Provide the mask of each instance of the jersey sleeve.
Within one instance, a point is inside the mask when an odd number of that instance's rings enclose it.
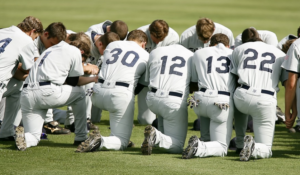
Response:
[[[83,70],[82,61],[81,53],[80,53],[79,49],[75,49],[77,50],[73,51],[74,53],[71,67],[69,72],[68,77],[73,77],[80,76],[84,74]]]
[[[272,45],[276,47],[278,44],[278,40],[276,34],[272,32],[270,32],[269,31],[268,36],[265,41],[266,44],[268,44]]]
[[[190,60],[191,67],[190,65],[191,69],[191,82],[198,82],[198,75],[196,69],[196,57],[194,53],[194,56],[191,57],[191,62]]]
[[[300,67],[299,60],[300,58],[299,53],[300,55],[299,48],[299,44],[297,48],[297,46],[295,42],[291,45],[290,49],[289,49],[284,61],[282,65],[282,67],[288,71],[295,72],[295,73],[299,73],[299,65]]]
[[[229,56],[229,58],[231,61],[231,67],[230,65],[231,69],[231,73],[235,74],[236,75],[237,75],[238,61],[239,57],[238,59],[238,52],[237,51],[233,51],[232,53],[233,54]]]
[[[186,48],[188,48],[188,37],[183,33],[180,38],[179,40],[179,44],[180,44]]]
[[[284,86],[284,82],[288,79],[288,71],[284,69],[281,70],[280,80],[282,84],[282,86]]]
[[[26,45],[26,46],[22,48],[19,56],[19,60],[22,64],[22,68],[25,70],[27,70],[31,68],[34,62],[34,53],[35,49],[34,44],[35,43],[31,42],[30,43]]]
[[[241,35],[240,33],[235,39],[235,48],[236,48],[240,45],[242,44]]]

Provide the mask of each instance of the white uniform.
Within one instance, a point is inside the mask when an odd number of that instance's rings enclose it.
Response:
[[[278,40],[276,34],[270,31],[264,30],[257,30],[258,33],[260,38],[264,43],[275,46],[276,48],[278,44]],[[238,47],[238,46],[243,44],[241,39],[242,33],[238,35],[235,39],[235,48]]]
[[[257,41],[258,42],[253,42],[245,43],[236,48],[233,52],[231,61],[232,61],[233,68],[231,72],[239,77],[238,83],[242,86],[237,88],[234,94],[234,102],[237,109],[243,113],[252,116],[253,120],[253,127],[255,138],[255,148],[252,154],[255,158],[268,158],[272,156],[272,152],[271,149],[273,140],[276,115],[276,103],[277,105],[276,92],[279,80],[283,81],[286,80],[286,72],[281,67],[285,54],[275,47],[265,43]]]
[[[150,110],[157,115],[162,117],[162,121],[163,131],[155,129],[156,135],[156,139],[155,144],[162,148],[168,149],[169,152],[174,153],[181,153],[184,145],[187,132],[188,121],[187,102],[189,91],[189,87],[191,76],[191,58],[193,53],[179,44],[169,46],[157,48],[150,53],[148,65],[147,74],[150,80],[149,88],[152,90],[147,93],[146,101]]]
[[[171,45],[176,44],[179,42],[179,36],[176,31],[169,27],[169,31],[167,36],[164,38],[165,39],[157,44],[156,44],[152,41],[149,29],[150,24],[138,28],[138,29],[143,31],[146,33],[148,40],[145,50],[146,49],[149,53],[156,48],[162,47],[163,46],[167,46]],[[151,112],[147,106],[145,99],[148,91],[148,88],[145,87],[138,95],[138,120],[140,124],[152,124],[153,120],[155,120],[155,114]]]
[[[288,71],[299,74],[300,70],[300,63],[299,65],[300,57],[300,39],[295,40],[293,43],[290,47],[286,56],[286,58],[282,66],[282,67]],[[300,82],[298,79],[297,81],[297,86],[296,90],[297,110],[300,111],[300,102],[299,104],[300,98]],[[299,116],[298,114],[298,119],[296,123],[296,125],[300,125],[300,121]]]
[[[37,37],[34,41],[35,49],[34,54],[34,58],[39,58],[40,56],[46,49],[40,37]],[[46,112],[46,117],[44,118],[44,122],[47,123],[53,121],[53,109],[48,109],[47,114]]]
[[[199,49],[206,48],[204,47],[209,47],[210,41],[207,43],[203,43],[200,39],[199,41],[198,36],[196,31],[196,27],[195,25],[185,30],[181,35],[180,40],[180,44],[187,48],[193,52],[194,52]],[[225,34],[229,39],[229,45],[230,47],[234,47],[234,37],[232,31],[226,27],[220,24],[216,23],[214,23],[215,25],[215,30],[213,33],[213,35],[219,33]]]
[[[104,52],[104,60],[99,75],[99,83],[96,83],[93,88],[94,92],[91,98],[93,105],[101,109],[109,111],[111,134],[107,137],[102,137],[101,145],[99,149],[105,148],[115,150],[121,150],[126,149],[132,132],[134,113],[134,91],[139,79],[146,70],[149,54],[135,42],[131,41],[116,41],[109,44]]]
[[[79,49],[70,45],[63,41],[47,49],[34,64],[28,76],[25,81],[21,95],[21,105],[23,122],[25,134],[25,138],[27,147],[36,146],[39,142],[45,116],[48,109],[51,108],[61,107],[67,105],[72,105],[75,117],[75,141],[83,141],[87,138],[86,115],[86,110],[81,110],[86,107],[85,100],[85,93],[82,87],[77,86],[63,85],[67,77],[74,77],[83,75],[82,59],[81,54]]]
[[[294,39],[296,39],[298,38],[294,35],[290,34],[288,35],[278,42],[277,49],[278,47],[281,51],[282,48],[282,45],[286,43],[286,41]]]
[[[22,63],[22,69],[26,70],[30,69],[33,64],[34,60],[34,46],[32,38],[27,35],[21,30],[15,26],[10,26],[12,27],[1,29],[0,32],[0,64],[1,62],[0,71],[0,101],[4,97],[6,97],[6,106],[5,115],[0,132],[0,138],[8,137],[13,136],[15,132],[13,125],[20,107],[20,89],[22,85],[22,81],[17,80],[12,78],[16,70],[19,63]],[[18,120],[20,123],[20,118]]]
[[[235,80],[233,76],[230,72],[230,66],[231,62],[229,58],[232,53],[232,49],[226,48],[221,42],[216,46],[206,48],[196,51],[192,59],[193,63],[192,70],[192,82],[198,82],[199,91],[194,93],[195,100],[199,101],[198,106],[193,108],[196,114],[204,118],[209,118],[210,122],[209,126],[210,130],[210,142],[205,142],[198,140],[198,150],[195,155],[199,157],[218,156],[223,156],[227,154],[227,150],[231,138],[232,128],[232,123],[234,111],[233,98],[232,96],[235,88]],[[224,103],[229,105],[229,109],[221,109],[214,103]]]

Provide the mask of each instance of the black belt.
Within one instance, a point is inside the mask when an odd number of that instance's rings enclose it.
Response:
[[[261,93],[263,93],[265,94],[272,95],[273,97],[274,93],[274,92],[266,90],[263,90],[262,88]],[[251,87],[247,85],[242,84],[244,85],[241,85],[241,89],[242,88],[247,90]]]
[[[39,86],[51,85],[50,84],[52,83],[49,81],[45,82],[39,82]],[[29,85],[27,84],[25,84],[24,83],[23,88],[25,88]]]
[[[129,84],[128,83],[120,82],[116,82],[115,85],[120,86],[129,87]],[[104,83],[104,80],[103,79],[99,79],[99,80],[100,83]]]
[[[174,96],[180,97],[180,99],[183,95],[183,94],[175,92],[170,91],[169,94],[169,95]],[[151,92],[156,93],[157,89],[153,88],[151,88]]]
[[[223,95],[225,95],[230,96],[230,92],[224,91],[218,91],[218,94]],[[204,92],[208,89],[204,88],[201,88],[200,91],[202,92]]]

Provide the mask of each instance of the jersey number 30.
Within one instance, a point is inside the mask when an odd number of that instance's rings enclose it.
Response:
[[[122,64],[128,67],[133,67],[135,65],[139,58],[139,56],[136,52],[132,51],[127,51],[123,57],[121,61]],[[111,60],[106,60],[106,64],[112,64],[116,62],[119,58],[119,56],[122,52],[122,49],[118,48],[113,49],[110,53],[117,52],[111,56],[115,59]],[[134,57],[132,61],[130,63],[126,62],[126,61],[130,54],[134,55]]]

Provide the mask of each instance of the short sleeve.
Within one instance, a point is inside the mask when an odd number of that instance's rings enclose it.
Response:
[[[26,46],[22,48],[19,56],[19,60],[22,64],[22,68],[25,70],[29,70],[32,66],[34,62],[34,57],[35,47],[33,42],[31,42],[26,45]]]
[[[299,62],[300,57],[299,54],[300,54],[299,50],[300,44],[297,45],[295,42],[297,41],[295,41],[291,46],[289,49],[287,54],[282,65],[282,67],[288,71],[295,72],[295,73],[299,73],[299,65],[300,67]]]
[[[83,70],[82,61],[82,57],[79,49],[75,48],[77,49],[72,52],[74,52],[73,54],[73,58],[71,68],[69,72],[68,77],[73,77],[80,76],[84,74]]]

